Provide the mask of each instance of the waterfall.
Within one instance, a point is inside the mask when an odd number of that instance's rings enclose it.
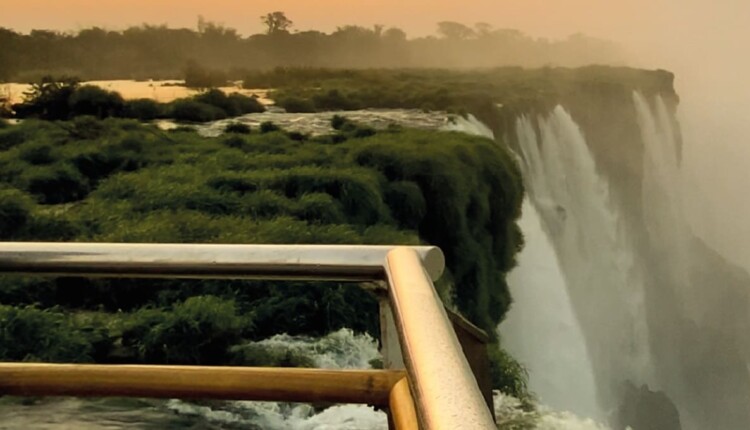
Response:
[[[525,246],[518,258],[518,266],[509,274],[508,283],[515,303],[498,330],[503,346],[529,370],[529,388],[539,398],[538,413],[525,413],[516,399],[496,392],[494,399],[499,428],[513,428],[518,422],[533,422],[536,428],[548,430],[604,430],[608,428],[594,421],[604,422],[606,417],[598,401],[592,367],[581,330],[575,316],[558,260],[548,235],[542,228],[542,224],[537,208],[526,198],[519,223],[525,238]],[[455,119],[444,129],[496,139],[492,130],[472,115]],[[531,123],[525,118],[518,123],[519,135],[537,142]],[[536,164],[523,171],[527,181],[545,181]],[[536,183],[537,188],[545,188],[541,183]]]
[[[651,109],[647,100],[637,92],[633,92],[633,99],[644,146],[642,200],[644,223],[651,247],[658,252],[671,257],[663,261],[668,265],[670,276],[679,280],[681,285],[688,285],[687,270],[690,230],[683,215],[681,174],[678,157],[679,150],[673,125],[665,103],[661,96],[654,97],[655,108]]]
[[[641,138],[628,151],[642,146],[640,171],[630,171],[630,177],[616,181],[598,166],[591,147],[617,152],[622,148],[606,147],[606,141],[593,146],[567,109],[559,105],[545,115],[517,117],[515,127],[517,147],[529,199],[521,223],[528,244],[509,279],[515,303],[500,331],[504,344],[529,367],[531,387],[549,404],[595,418],[605,417],[619,429],[625,425],[691,429],[718,428],[732,430],[750,427],[750,340],[750,276],[695,237],[685,212],[680,129],[670,105],[660,96],[647,97],[637,92],[632,95],[633,124]]]
[[[524,233],[525,245],[518,258],[518,265],[510,274],[508,280],[514,304],[500,327],[500,334],[503,346],[529,370],[529,389],[536,394],[542,403],[556,410],[570,411],[582,416],[604,421],[606,417],[599,405],[591,363],[583,335],[573,310],[563,275],[552,244],[544,231],[536,208],[527,199],[524,203],[520,227]]]
[[[530,366],[530,384],[544,401],[586,416],[602,419],[614,413],[626,384],[655,386],[645,313],[643,273],[636,262],[637,251],[625,234],[621,219],[610,195],[609,184],[598,172],[582,131],[565,108],[558,106],[547,115],[534,118],[523,116],[517,119],[516,130],[522,168],[531,205],[527,205],[521,222],[529,242],[519,259],[519,265],[509,280],[516,302],[500,332],[509,340],[510,350]]]

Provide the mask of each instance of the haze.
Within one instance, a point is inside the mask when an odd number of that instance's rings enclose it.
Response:
[[[744,53],[750,41],[750,29],[745,25],[750,13],[750,3],[745,0],[724,0],[717,2],[698,0],[472,0],[460,2],[441,0],[216,0],[212,1],[182,0],[70,0],[66,1],[28,0],[22,2],[0,0],[0,26],[27,32],[34,28],[72,30],[93,26],[117,29],[140,23],[164,23],[170,26],[195,27],[197,15],[237,28],[243,35],[262,31],[258,16],[269,11],[282,10],[295,22],[295,30],[316,29],[329,32],[344,24],[397,26],[413,37],[434,33],[435,23],[446,19],[466,23],[487,22],[499,28],[516,28],[536,37],[561,38],[576,32],[620,42],[631,52],[630,63],[640,67],[669,69],[677,74],[676,88],[682,97],[681,112],[688,150],[684,161],[690,174],[686,179],[690,198],[687,204],[697,232],[722,250],[730,258],[750,268],[750,222],[750,202],[742,198],[749,175],[744,172],[750,164],[750,147],[747,136],[750,120],[750,87],[744,79],[750,74],[750,58]]]

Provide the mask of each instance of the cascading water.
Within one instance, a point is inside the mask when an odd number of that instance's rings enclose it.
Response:
[[[120,429],[143,428],[178,429],[191,428],[234,429],[312,430],[384,430],[388,428],[386,413],[364,405],[339,405],[321,410],[306,404],[240,401],[199,403],[179,400],[162,401],[154,400],[149,401],[112,399],[94,400],[65,398],[61,399],[48,399],[30,404],[5,404],[0,401],[0,429],[12,429],[26,427],[50,429]],[[285,335],[279,335],[254,343],[267,351],[285,352],[304,355],[318,368],[368,368],[370,361],[379,357],[376,340],[366,335],[355,335],[351,330],[343,329],[321,338],[296,337]]]
[[[576,324],[564,329],[563,321],[578,321],[585,345],[575,354],[580,366],[592,365],[596,397],[609,421],[618,428],[631,424],[634,428],[741,429],[750,427],[750,379],[747,368],[750,361],[750,344],[746,335],[750,326],[750,276],[727,261],[694,236],[683,207],[684,183],[680,165],[681,138],[674,112],[661,96],[647,97],[634,92],[632,125],[639,128],[640,142],[632,142],[629,152],[641,147],[641,172],[631,171],[625,183],[621,175],[615,183],[608,171],[600,172],[590,144],[570,113],[559,105],[546,115],[518,117],[515,125],[517,148],[531,205],[538,211],[542,229],[554,249],[554,257],[534,250],[539,236],[526,213],[521,222],[528,241],[510,281],[516,301],[500,331],[507,347],[530,367],[530,383],[542,399],[588,416],[600,417],[577,396],[591,398],[593,391],[581,390],[575,364],[551,366],[546,358],[561,355],[561,362],[580,339],[575,337]],[[610,154],[625,150],[598,141],[598,150],[606,149]],[[572,316],[565,316],[568,296],[574,312]],[[549,278],[538,283],[533,277],[543,277],[546,270]],[[570,395],[557,402],[558,391]],[[556,261],[563,276],[554,275]],[[561,332],[572,337],[561,343]]]
[[[518,258],[518,265],[509,276],[508,283],[515,302],[500,330],[503,346],[529,369],[529,387],[539,398],[538,412],[528,413],[522,410],[518,401],[501,393],[495,393],[494,402],[500,428],[512,428],[520,422],[531,423],[538,429],[553,430],[604,430],[608,428],[591,420],[604,421],[605,415],[598,402],[592,368],[581,330],[574,314],[565,283],[554,249],[542,225],[536,206],[527,199],[524,203],[520,223],[525,239],[525,246]],[[464,118],[457,118],[444,129],[496,139],[493,132],[471,114]],[[534,133],[530,121],[524,120],[518,127],[524,127],[530,136]],[[526,179],[544,179],[528,170],[524,172]],[[526,166],[534,170],[541,166]],[[589,417],[581,420],[578,416]]]
[[[647,233],[648,254],[657,258],[660,264],[649,267],[657,282],[652,301],[656,304],[650,323],[657,338],[659,377],[664,389],[675,400],[687,422],[686,428],[702,429],[711,426],[715,428],[740,429],[750,428],[750,382],[747,366],[750,361],[750,343],[747,339],[747,332],[750,327],[750,278],[745,271],[735,266],[697,239],[688,223],[683,202],[685,180],[680,163],[679,128],[661,95],[650,100],[638,93],[633,93],[633,100],[644,147],[642,199],[644,228]]]
[[[516,127],[529,195],[541,218],[543,228],[548,235],[556,251],[565,281],[577,319],[581,324],[596,378],[599,398],[607,410],[614,407],[621,384],[628,381],[640,385],[650,381],[648,337],[643,321],[643,286],[640,273],[634,263],[634,250],[623,236],[619,220],[610,200],[608,185],[598,174],[582,133],[568,112],[558,105],[548,116],[533,120],[527,117],[518,118]],[[576,386],[567,388],[568,393],[577,391]]]
[[[529,387],[539,398],[541,402],[556,410],[568,411],[602,421],[606,418],[598,403],[592,368],[581,329],[574,314],[563,275],[552,244],[544,231],[536,208],[526,199],[519,225],[524,233],[525,245],[518,258],[518,265],[510,274],[508,280],[514,303],[501,327],[502,345],[529,370]]]

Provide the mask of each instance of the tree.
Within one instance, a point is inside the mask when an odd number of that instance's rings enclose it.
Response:
[[[454,39],[459,40],[466,39],[470,37],[475,35],[475,33],[472,29],[465,25],[457,22],[448,21],[438,22],[438,33],[444,37],[448,39]]]
[[[477,22],[474,27],[476,32],[479,36],[485,36],[489,35],[492,31],[494,27],[490,24],[485,22]]]
[[[390,41],[406,41],[407,35],[401,28],[392,27],[388,29],[383,33],[383,38]]]
[[[292,27],[293,23],[288,17],[286,17],[285,13],[280,11],[276,11],[265,15],[260,18],[262,22],[266,27],[266,34],[272,34],[280,32],[287,32]]]
[[[24,93],[24,102],[12,106],[18,118],[35,117],[47,120],[66,120],[70,115],[70,107],[69,102],[70,98],[78,88],[80,79],[67,77],[61,78],[57,78],[50,76],[45,76],[38,82],[32,84],[30,90]]]

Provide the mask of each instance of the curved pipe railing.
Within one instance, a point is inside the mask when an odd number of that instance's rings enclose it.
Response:
[[[27,273],[57,275],[117,276],[163,278],[246,278],[261,279],[367,281],[385,279],[384,266],[385,257],[394,247],[390,246],[332,245],[239,245],[195,244],[147,244],[6,242],[0,244],[0,272]],[[439,248],[428,246],[410,247],[419,254],[423,265],[434,281],[441,276],[444,268],[444,257]]]
[[[492,414],[484,400],[444,308],[432,284],[444,271],[444,258],[440,248],[343,245],[249,245],[34,243],[0,243],[0,273],[27,273],[53,275],[78,275],[123,277],[240,278],[360,281],[387,281],[389,299],[407,372],[408,386],[400,385],[390,395],[391,408],[398,408],[396,418],[407,428],[412,428],[414,410],[421,430],[496,429]],[[0,375],[15,375],[13,389],[0,385],[0,394],[23,392],[24,384],[36,381],[36,394],[54,393],[54,387],[45,383],[49,378],[62,377],[60,372],[101,372],[97,366],[71,368],[56,366],[0,364]],[[173,376],[158,369],[135,366],[126,370],[147,380],[149,371],[167,379]],[[68,378],[70,392],[75,392],[77,382],[81,389],[91,389],[82,378]],[[189,371],[220,375],[228,371],[196,368]],[[97,389],[98,394],[107,393],[105,377]],[[208,388],[221,397],[222,383]],[[413,410],[398,399],[414,399]],[[249,370],[242,374],[259,376],[267,373]],[[379,402],[384,402],[383,389],[378,389]],[[297,387],[297,394],[304,392],[305,387]],[[394,378],[388,374],[389,385]],[[367,379],[376,374],[364,374]],[[279,390],[285,385],[279,380]]]
[[[405,363],[416,406],[421,428],[435,430],[474,429],[497,429],[496,425],[479,388],[442,303],[428,275],[420,263],[420,255],[412,249],[406,248],[397,248],[387,254],[386,267],[389,286],[389,294]]]

